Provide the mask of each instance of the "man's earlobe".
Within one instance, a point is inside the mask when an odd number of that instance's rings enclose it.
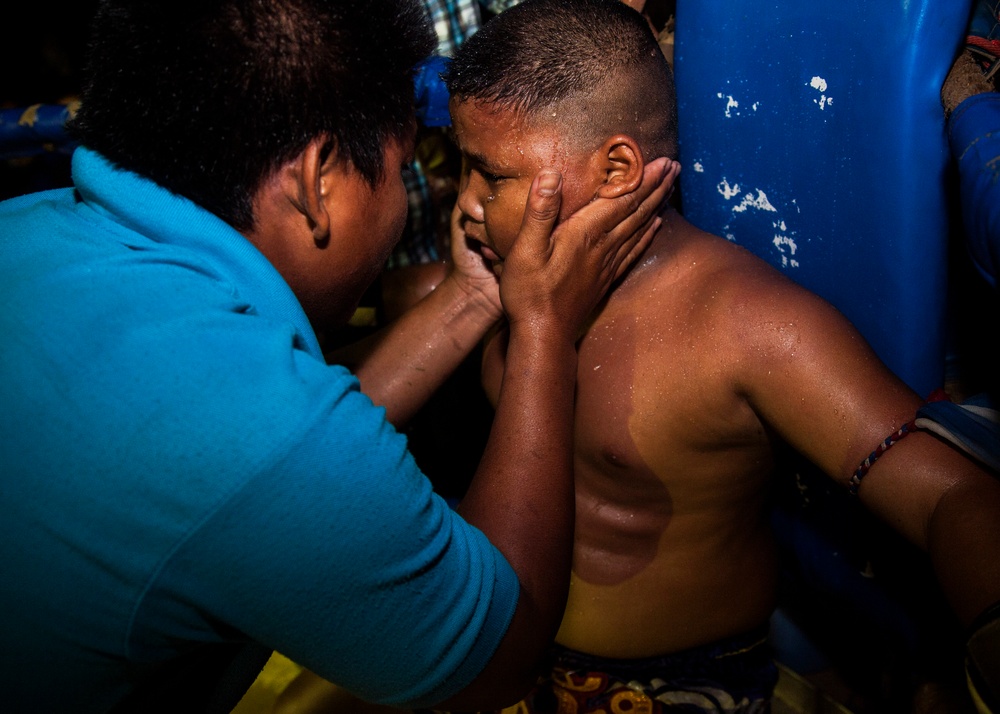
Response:
[[[611,198],[621,196],[636,190],[641,183],[645,164],[638,144],[628,135],[617,135],[608,139],[601,148],[599,154],[603,163],[604,181],[597,190],[598,197]]]

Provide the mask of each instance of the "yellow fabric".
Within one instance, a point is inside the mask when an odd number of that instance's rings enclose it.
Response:
[[[301,672],[303,668],[279,653],[274,652],[251,687],[233,710],[231,714],[271,714],[274,705],[277,698],[297,675]]]

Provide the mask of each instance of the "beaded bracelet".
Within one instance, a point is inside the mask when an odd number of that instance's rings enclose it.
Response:
[[[892,446],[897,443],[910,433],[916,429],[915,424],[915,420],[911,420],[877,446],[875,450],[864,460],[853,474],[850,482],[849,491],[851,495],[857,496],[860,483],[871,467],[879,457]]]

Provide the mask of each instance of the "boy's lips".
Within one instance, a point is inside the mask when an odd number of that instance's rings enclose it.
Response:
[[[484,243],[480,242],[480,246],[481,252],[484,258],[489,261],[501,261],[500,256],[491,249]]]
[[[494,262],[499,262],[503,260],[494,250],[487,245],[482,224],[474,223],[465,223],[463,227],[466,238],[478,244],[480,249],[481,254],[487,261]]]

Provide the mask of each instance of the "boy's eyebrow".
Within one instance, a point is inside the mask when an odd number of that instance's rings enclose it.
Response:
[[[494,166],[488,158],[479,153],[463,150],[462,153],[466,158],[468,160],[479,168],[488,169],[494,168]]]
[[[467,161],[478,169],[487,173],[496,174],[501,174],[508,170],[505,165],[499,164],[478,152],[461,149],[461,154]]]
[[[502,171],[504,167],[497,164],[494,161],[480,153],[464,148],[457,139],[453,128],[449,128],[449,134],[454,144],[459,150],[464,159],[473,164],[478,168],[486,171],[489,173],[496,173]]]

